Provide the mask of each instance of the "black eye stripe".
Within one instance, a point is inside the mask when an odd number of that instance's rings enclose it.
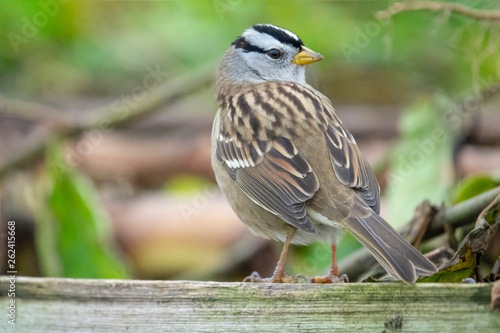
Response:
[[[241,48],[246,52],[253,52],[266,53],[267,51],[262,48],[259,47],[254,45],[247,42],[244,37],[240,37],[234,41],[231,45],[234,45],[236,49],[237,48]]]

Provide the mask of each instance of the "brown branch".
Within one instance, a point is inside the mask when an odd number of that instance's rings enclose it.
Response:
[[[74,122],[73,126],[68,128],[64,126],[39,141],[34,142],[26,148],[21,151],[12,154],[0,167],[0,179],[7,173],[16,168],[24,166],[43,157],[44,149],[51,143],[58,140],[62,137],[75,137],[85,131],[90,131],[95,129],[104,128],[108,131],[113,128],[119,127],[127,122],[140,117],[157,110],[157,107],[163,104],[171,102],[176,99],[188,94],[207,84],[213,79],[214,75],[213,70],[216,66],[211,65],[209,66],[204,66],[187,74],[176,77],[162,84],[155,89],[149,91],[141,103],[129,106],[125,112],[116,112],[116,101],[90,111],[86,115],[84,122]],[[31,103],[10,103],[5,101],[5,99],[0,99],[2,109],[9,107],[18,107],[18,112],[26,116],[33,114],[30,110]],[[11,114],[15,114],[15,111],[10,111]]]
[[[490,224],[490,221],[487,220],[486,216],[493,208],[496,204],[498,206],[497,209],[500,208],[499,201],[500,203],[500,193],[481,213],[478,218],[476,222],[476,228],[479,227],[484,226],[482,227],[486,227],[488,226],[484,224]]]
[[[47,124],[58,127],[70,127],[74,121],[66,113],[44,104],[10,99],[0,95],[0,113],[2,116],[6,116],[24,120]]]
[[[500,186],[499,186],[470,199],[459,203],[449,209],[445,209],[438,213],[430,224],[429,229],[426,235],[426,239],[429,239],[438,235],[444,231],[444,227],[442,221],[447,221],[448,225],[456,228],[467,225],[476,220],[479,214],[481,214],[482,210],[490,204],[500,193]]]
[[[492,21],[500,21],[500,10],[484,9],[478,9],[466,6],[462,4],[458,3],[427,1],[404,1],[400,2],[394,3],[385,10],[376,13],[376,17],[380,19],[387,19],[398,13],[405,11],[424,10],[453,12],[452,11],[462,14],[464,16],[479,20]]]

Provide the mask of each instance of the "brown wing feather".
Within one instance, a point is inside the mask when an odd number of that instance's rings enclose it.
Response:
[[[365,203],[372,208],[374,212],[379,213],[380,209],[380,191],[379,186],[373,171],[359,149],[352,136],[342,125],[339,120],[334,124],[329,124],[324,134],[329,149],[333,167],[336,175],[341,183],[356,190]]]
[[[278,137],[267,145],[267,150],[262,151],[257,144],[251,142],[236,144],[235,141],[218,140],[217,153],[218,160],[224,164],[228,172],[244,193],[257,204],[278,216],[291,225],[309,232],[316,232],[315,228],[306,214],[305,202],[310,199],[319,188],[319,183],[312,169],[305,159],[297,152],[295,147],[289,139]],[[261,148],[265,146],[260,143]]]

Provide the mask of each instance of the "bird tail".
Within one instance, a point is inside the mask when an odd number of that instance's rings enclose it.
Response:
[[[428,276],[437,272],[436,267],[416,249],[411,245],[391,226],[381,217],[370,209],[361,209],[357,212],[353,212],[344,225],[345,229],[349,232],[370,251],[385,270],[391,275],[408,283],[414,283],[417,279],[419,275]]]

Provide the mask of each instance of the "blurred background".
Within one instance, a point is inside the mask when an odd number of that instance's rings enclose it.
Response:
[[[325,59],[308,67],[308,82],[329,97],[377,174],[382,190],[382,215],[397,229],[413,218],[415,207],[425,199],[434,205],[452,205],[500,184],[500,96],[498,86],[500,75],[500,31],[498,22],[474,19],[449,11],[405,11],[383,19],[377,12],[387,9],[393,1],[255,1],[227,0],[203,1],[88,1],[42,0],[38,1],[3,1],[0,16],[0,179],[1,188],[0,273],[7,272],[7,221],[15,221],[16,269],[19,275],[61,277],[106,278],[179,279],[239,281],[256,269],[263,276],[271,275],[282,245],[253,236],[231,210],[216,187],[210,164],[210,128],[217,107],[213,97],[214,79],[219,60],[234,39],[254,23],[272,23],[297,33],[308,47],[324,55]],[[287,273],[310,275],[326,274],[331,261],[328,244],[314,244],[308,247],[293,247],[287,263]],[[339,243],[339,260],[356,251],[361,246],[348,235]],[[500,2],[483,0],[471,1],[455,1],[479,9],[500,10]],[[485,257],[493,261],[500,251],[498,242]],[[440,244],[424,245],[424,253]],[[457,240],[467,231],[456,230]]]

